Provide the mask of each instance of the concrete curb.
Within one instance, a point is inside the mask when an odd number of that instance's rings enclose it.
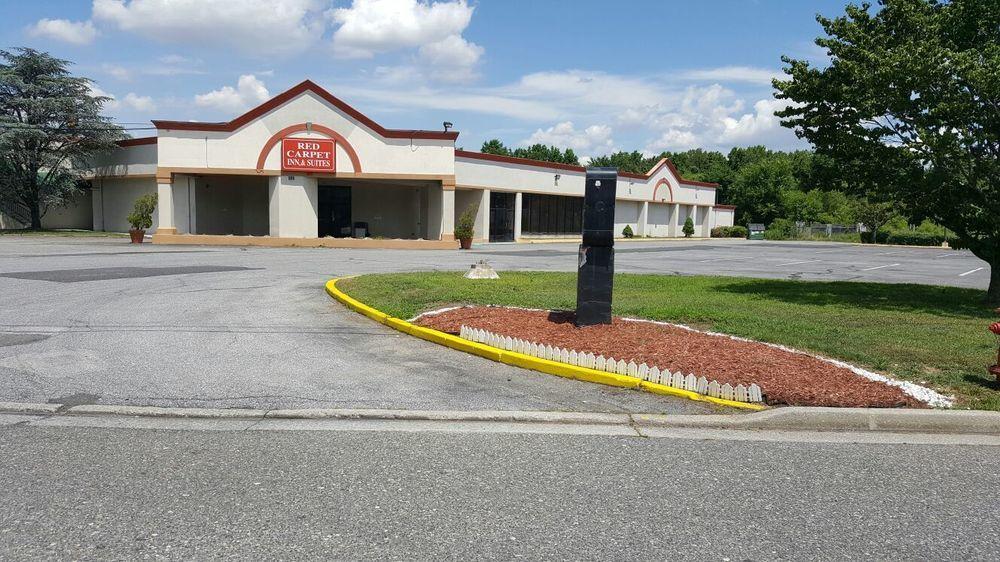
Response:
[[[668,395],[727,407],[757,411],[767,409],[766,405],[722,399],[647,381],[640,378],[586,368],[548,360],[474,342],[436,330],[418,326],[410,322],[393,317],[351,297],[335,286],[341,278],[333,278],[326,283],[325,288],[329,295],[349,308],[378,322],[404,333],[450,348],[514,366],[572,379],[611,386],[641,390],[655,394]]]
[[[970,434],[1000,435],[1000,412],[983,411],[846,408],[815,407],[784,407],[746,415],[682,415],[632,414],[635,425],[651,427],[774,430],[859,431]]]
[[[55,414],[62,406],[61,404],[37,403],[0,402],[0,412],[5,413],[47,414]]]
[[[363,409],[285,409],[279,410],[188,408],[170,408],[149,406],[83,405],[59,410],[63,405],[0,402],[0,414],[15,414],[51,417],[135,417],[180,419],[329,420],[375,420],[588,425],[630,426],[637,428],[667,428],[690,429],[913,433],[1000,435],[1000,412],[978,411],[799,407],[785,407],[747,414],[721,414],[691,415],[534,411],[462,411]]]

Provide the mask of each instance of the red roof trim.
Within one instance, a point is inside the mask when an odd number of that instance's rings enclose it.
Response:
[[[439,131],[387,129],[371,119],[311,81],[305,80],[299,84],[228,122],[220,122],[216,123],[160,120],[153,120],[152,123],[159,129],[202,131],[232,132],[306,92],[312,92],[385,138],[412,138],[442,140],[455,140],[460,134],[456,131],[443,132]]]
[[[542,161],[531,159],[490,154],[456,149],[455,154],[456,158],[461,157],[522,165],[580,172],[586,172],[586,168],[582,166],[567,164]]]
[[[732,205],[715,204],[715,208],[720,209],[736,210],[736,206]]]
[[[455,154],[456,158],[462,157],[506,163],[554,169],[582,172],[586,171],[587,167],[515,157],[490,154],[456,149]],[[679,174],[673,164],[668,159],[663,159],[646,175],[627,172],[621,172],[617,173],[621,177],[643,180],[647,180],[651,177],[665,165],[669,166],[671,171],[681,184],[705,187],[716,188],[719,184],[684,179]]]
[[[115,143],[121,147],[126,147],[144,145],[157,144],[157,137],[144,137],[140,138],[135,138],[122,140]]]

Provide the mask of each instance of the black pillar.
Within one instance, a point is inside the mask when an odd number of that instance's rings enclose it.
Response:
[[[610,324],[614,266],[614,214],[617,180],[617,170],[613,168],[591,168],[587,169],[583,225],[583,242],[579,249],[576,326],[585,326],[597,324]]]

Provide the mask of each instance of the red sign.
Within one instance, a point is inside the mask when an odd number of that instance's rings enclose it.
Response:
[[[282,171],[318,172],[335,172],[335,141],[327,139],[312,139],[286,138],[282,141]]]

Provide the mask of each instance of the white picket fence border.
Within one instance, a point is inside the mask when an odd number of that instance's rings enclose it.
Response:
[[[679,372],[671,373],[669,370],[625,360],[566,349],[505,336],[488,331],[461,325],[459,334],[463,339],[518,353],[571,365],[634,377],[647,381],[718,398],[741,402],[758,403],[763,401],[762,391],[757,384],[731,386],[729,383],[721,384],[717,381]]]

